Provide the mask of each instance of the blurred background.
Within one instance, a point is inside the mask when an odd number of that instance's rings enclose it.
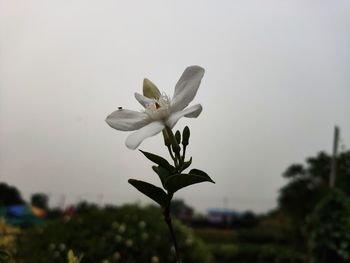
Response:
[[[318,233],[319,228],[306,231],[306,217],[316,227],[323,207],[315,212],[317,205],[335,201],[346,206],[339,211],[347,211],[350,180],[350,74],[350,3],[346,1],[257,1],[182,1],[88,1],[78,0],[48,1],[0,1],[0,204],[4,227],[14,227],[14,243],[39,239],[29,226],[38,225],[44,227],[51,219],[61,227],[61,218],[71,218],[81,208],[99,213],[108,207],[119,216],[123,215],[114,226],[118,230],[128,211],[139,215],[134,222],[144,221],[141,216],[152,202],[126,183],[130,177],[160,185],[148,161],[139,152],[127,149],[124,142],[129,133],[112,130],[104,121],[107,115],[121,106],[128,109],[142,110],[133,93],[142,91],[143,78],[148,77],[165,93],[172,97],[176,83],[186,66],[201,65],[206,72],[193,103],[202,103],[203,113],[196,119],[181,119],[175,128],[181,130],[187,125],[192,129],[188,155],[193,157],[193,167],[206,171],[216,183],[194,185],[176,193],[181,222],[196,231],[194,235],[209,246],[197,253],[201,255],[208,253],[207,259],[188,257],[187,262],[266,262],[306,262],[306,255],[319,249],[306,233]],[[116,261],[127,262],[144,262],[132,257],[124,258],[124,254],[141,254],[134,244],[132,253],[111,248],[109,254],[89,254],[89,246],[78,247],[48,230],[37,246],[21,252],[16,244],[11,254],[34,255],[29,252],[46,246],[53,260],[63,260],[69,247],[85,255],[86,262]],[[323,257],[324,262],[350,262],[350,237],[333,241],[339,249]],[[160,134],[142,142],[140,149],[167,156]],[[332,156],[337,168],[335,186],[330,191]],[[165,255],[147,255],[149,262],[167,262]],[[33,262],[47,261],[47,255],[40,255]],[[270,232],[261,234],[266,225],[274,226]],[[246,258],[234,258],[240,251],[248,254]],[[21,233],[23,224],[30,228],[28,234]],[[342,219],[334,220],[335,233]],[[335,126],[339,127],[337,139],[333,139]],[[264,242],[269,245],[262,253],[260,249]],[[337,145],[337,154],[333,155],[333,143]],[[95,251],[109,251],[105,246]],[[285,259],[275,251],[290,256]],[[292,234],[283,239],[285,231]],[[276,249],[275,243],[285,245]],[[96,233],[103,231],[96,225]],[[98,220],[89,218],[84,223]],[[125,208],[126,203],[135,205]]]

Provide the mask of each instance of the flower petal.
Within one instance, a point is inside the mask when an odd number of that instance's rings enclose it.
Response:
[[[174,95],[172,101],[172,112],[176,112],[184,109],[192,101],[196,94],[204,74],[204,69],[198,66],[191,66],[186,68],[176,85]]]
[[[145,78],[143,84],[143,95],[149,98],[154,99],[160,99],[158,98],[162,95],[161,94],[159,90],[154,83],[149,80],[150,79]]]
[[[152,104],[154,104],[154,100],[153,100],[142,95],[138,93],[136,93],[134,94],[137,101],[145,108],[149,105]]]
[[[202,106],[200,104],[196,104],[196,105],[190,107],[182,111],[181,111],[171,114],[169,118],[167,119],[166,124],[168,127],[173,128],[177,122],[181,117],[195,118],[198,117],[202,110]]]
[[[125,109],[121,109],[113,112],[106,118],[106,121],[109,126],[115,129],[123,131],[131,131],[139,129],[151,122],[149,115],[144,112],[139,112]]]
[[[126,142],[126,146],[130,149],[136,149],[144,139],[155,135],[163,130],[165,126],[163,122],[157,121],[150,123],[137,131],[136,131],[128,136]]]

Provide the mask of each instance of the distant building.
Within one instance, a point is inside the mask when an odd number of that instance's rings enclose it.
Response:
[[[42,210],[42,209],[24,204],[17,204],[19,205],[6,206],[0,207],[0,217],[5,219],[6,223],[12,225],[26,225],[39,224],[43,223],[43,219],[46,215],[46,211]]]
[[[238,212],[234,210],[226,209],[208,209],[207,216],[209,222],[215,224],[230,223],[232,222],[241,216],[241,213]]]

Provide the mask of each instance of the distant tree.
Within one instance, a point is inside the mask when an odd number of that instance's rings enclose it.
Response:
[[[330,189],[327,194],[316,206],[312,213],[309,214],[306,220],[306,228],[308,235],[308,243],[312,258],[312,263],[326,263],[330,262],[335,263],[350,263],[350,237],[349,233],[350,227],[350,198],[341,191],[337,189]]]
[[[88,201],[81,201],[76,205],[75,212],[77,214],[85,214],[97,211],[99,208],[97,204],[86,202]]]
[[[280,209],[290,216],[295,223],[300,226],[304,224],[306,216],[315,208],[316,204],[320,201],[327,191],[329,187],[329,179],[331,167],[331,157],[322,151],[315,157],[306,158],[306,164],[294,164],[287,168],[287,169],[283,175],[288,181],[287,185],[280,190],[280,195],[278,200]],[[338,155],[337,160],[337,167],[336,188],[341,189],[346,195],[350,196],[350,151],[346,151]]]
[[[238,220],[239,223],[241,227],[247,227],[245,228],[253,227],[257,226],[259,222],[259,220],[255,214],[251,211],[247,211],[243,213]]]
[[[21,204],[24,204],[24,200],[22,198],[20,193],[16,187],[10,186],[8,184],[4,183],[0,183],[0,206],[9,206]]]
[[[31,204],[36,207],[46,210],[48,210],[48,196],[46,194],[42,193],[36,193],[31,196]]]
[[[179,199],[176,199],[172,201],[171,206],[171,212],[174,216],[179,217],[188,217],[193,215],[194,211],[194,209],[186,204],[183,200]]]
[[[50,219],[55,219],[59,218],[63,216],[63,211],[59,208],[52,208],[54,209],[49,209],[47,214],[47,218]]]

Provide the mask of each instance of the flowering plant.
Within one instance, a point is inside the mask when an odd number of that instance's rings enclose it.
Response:
[[[195,118],[198,117],[202,110],[202,106],[199,104],[186,108],[194,98],[196,94],[204,74],[204,69],[198,66],[191,66],[186,68],[176,85],[174,94],[172,100],[165,94],[160,92],[156,85],[146,78],[143,83],[143,95],[135,92],[135,97],[146,110],[140,112],[124,109],[120,107],[106,118],[106,121],[112,128],[123,131],[135,131],[127,137],[126,146],[131,149],[136,149],[144,139],[157,134],[162,131],[165,145],[169,152],[173,165],[168,162],[165,158],[152,153],[140,150],[143,155],[155,164],[152,168],[157,175],[159,176],[163,189],[147,182],[130,178],[128,182],[141,192],[159,204],[163,210],[164,219],[168,226],[174,245],[176,251],[177,261],[181,263],[181,259],[172,225],[170,213],[170,206],[174,193],[179,190],[190,185],[203,182],[214,182],[205,172],[198,169],[192,169],[187,173],[183,172],[189,168],[192,162],[192,157],[186,161],[186,149],[189,143],[190,133],[190,129],[186,126],[181,135],[180,131],[173,133],[172,129],[181,117]]]

